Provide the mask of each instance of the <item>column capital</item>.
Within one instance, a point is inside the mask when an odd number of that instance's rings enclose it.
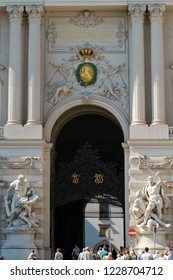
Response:
[[[37,5],[29,5],[27,6],[26,7],[26,12],[28,13],[29,19],[30,20],[32,20],[41,19],[41,18],[43,15],[44,11],[44,7],[40,5],[41,6]]]
[[[8,11],[10,21],[13,22],[18,21],[22,19],[22,15],[24,11],[24,6],[12,5],[14,6],[7,6],[7,13]]]
[[[135,4],[133,5],[129,5],[128,8],[129,14],[131,18],[131,21],[137,21],[141,20],[143,21],[144,16],[146,9],[146,5],[143,5]]]
[[[154,4],[152,5],[148,5],[148,10],[150,13],[150,18],[151,22],[153,20],[161,20],[159,19],[163,20],[163,18],[165,10],[165,5]]]

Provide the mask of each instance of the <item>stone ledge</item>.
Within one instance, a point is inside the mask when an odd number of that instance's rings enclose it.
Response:
[[[153,125],[149,126],[145,125],[131,125],[130,128],[130,139],[163,139],[169,139],[169,129],[168,125],[164,124],[162,125]]]
[[[38,139],[42,139],[43,137],[43,130],[42,125],[24,125],[26,126],[18,125],[5,125],[4,128],[4,139]]]

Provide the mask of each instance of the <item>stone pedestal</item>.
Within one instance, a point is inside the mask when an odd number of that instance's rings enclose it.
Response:
[[[33,244],[34,232],[32,231],[10,231],[8,232],[7,233],[7,239],[5,243],[2,248],[2,255],[4,259],[13,260],[27,260],[27,258],[32,248],[33,249],[34,249],[37,254],[37,249],[34,243]]]
[[[134,248],[137,250],[144,250],[145,247],[148,247],[150,252],[153,253],[154,250],[159,250],[164,251],[162,250],[168,249],[167,244],[166,246],[165,236],[167,232],[162,230],[157,230],[156,234],[155,232],[154,234],[153,231],[140,231],[138,234],[138,243],[136,247]]]

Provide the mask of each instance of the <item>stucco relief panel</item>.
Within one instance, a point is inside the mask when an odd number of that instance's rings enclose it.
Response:
[[[127,14],[123,13],[117,16],[115,13],[103,14],[105,13],[87,11],[67,13],[52,13],[47,15],[46,35],[46,76],[45,99],[45,113],[47,117],[58,102],[69,100],[69,98],[78,97],[84,103],[92,103],[94,96],[105,99],[106,102],[111,102],[113,106],[117,106],[127,118],[129,114],[129,100],[128,77],[128,60],[127,19]],[[93,77],[92,82],[84,84],[79,78],[79,68],[86,70],[90,68],[93,72]]]
[[[99,16],[92,12],[88,11],[83,11],[71,17],[63,16],[53,17],[49,17],[47,30],[46,34],[48,41],[48,52],[56,52],[65,51],[69,52],[69,47],[74,48],[77,44],[81,43],[90,42],[91,44],[98,43],[103,46],[105,51],[110,52],[126,53],[126,40],[127,36],[126,25],[126,17],[122,16],[115,16],[107,17]]]

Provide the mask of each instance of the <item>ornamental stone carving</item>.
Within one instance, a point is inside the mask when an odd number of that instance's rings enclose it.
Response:
[[[146,6],[145,5],[141,5],[135,4],[137,5],[129,5],[128,10],[129,10],[129,14],[131,19],[131,21],[142,21],[143,23],[144,15],[144,14],[146,10]]]
[[[144,155],[145,156],[141,156],[131,157],[130,160],[131,163],[137,163],[139,169],[155,169],[172,168],[173,166],[173,157],[170,156],[170,157],[159,158],[159,159],[156,158],[152,160],[152,159]]]
[[[47,33],[46,31],[46,36],[51,47],[54,48],[56,44],[56,40],[54,39],[56,39],[58,35],[56,29],[56,25],[52,22],[48,28]]]
[[[127,111],[129,99],[128,94],[127,87],[121,74],[127,69],[125,63],[117,66],[113,67],[108,60],[106,60],[105,56],[96,54],[93,51],[91,56],[85,55],[82,56],[79,51],[79,53],[69,59],[64,59],[64,64],[63,62],[60,66],[50,62],[51,67],[52,71],[52,76],[48,82],[47,81],[47,86],[49,90],[47,102],[53,105],[63,99],[73,95],[81,94],[82,99],[86,100],[86,93],[91,95],[93,94],[100,95],[113,101],[118,103],[123,109]],[[97,71],[97,77],[95,77],[94,83],[87,85],[83,86],[81,81],[78,82],[78,76],[77,70],[80,65],[82,66],[81,62],[86,62],[83,64],[92,65]],[[93,69],[93,75],[95,74]],[[92,100],[89,98],[90,102]]]
[[[154,4],[152,5],[148,5],[148,9],[150,13],[150,18],[151,20],[158,19],[160,18],[162,21],[165,9],[165,5]]]
[[[118,33],[117,31],[118,43],[119,47],[122,48],[126,41],[128,34],[125,28],[125,25],[120,21],[118,25]]]
[[[37,157],[27,157],[22,160],[24,161],[18,162],[14,162],[7,160],[9,159],[5,157],[1,157],[0,155],[0,167],[1,169],[6,168],[18,169],[29,168],[35,168],[35,162],[39,160],[39,158]]]
[[[33,208],[37,201],[41,200],[41,196],[35,193],[35,191],[33,187],[31,187],[28,181],[25,177],[24,175],[19,175],[18,178],[11,183],[4,197],[4,200],[7,220],[9,224],[8,227],[11,230],[23,230],[21,229],[29,230],[32,228],[38,227],[38,223],[39,223]]]
[[[43,6],[32,5],[30,6],[26,6],[26,12],[27,12],[29,16],[29,20],[33,20],[32,21],[39,19],[37,20],[40,20],[43,14],[44,10]]]
[[[18,21],[20,24],[22,20],[22,15],[24,11],[24,6],[19,6],[15,5],[13,6],[7,6],[7,11],[9,14],[9,18],[10,22],[14,22]]]
[[[147,182],[143,188],[142,191],[137,191],[136,194],[136,198],[133,204],[132,211],[132,212],[135,216],[136,222],[137,227],[146,229],[151,230],[153,230],[153,226],[158,227],[170,227],[170,224],[165,223],[163,220],[163,214],[167,214],[167,209],[169,205],[171,202],[168,197],[165,193],[165,188],[166,190],[169,186],[166,181],[163,181],[162,177],[160,172],[157,172],[155,176],[159,177],[158,178],[158,179],[155,183],[152,176],[148,176]]]
[[[76,17],[70,19],[70,23],[71,23],[80,27],[86,27],[84,28],[93,27],[100,24],[101,23],[103,23],[103,19],[101,18],[96,17],[93,13],[87,10],[80,12]]]

